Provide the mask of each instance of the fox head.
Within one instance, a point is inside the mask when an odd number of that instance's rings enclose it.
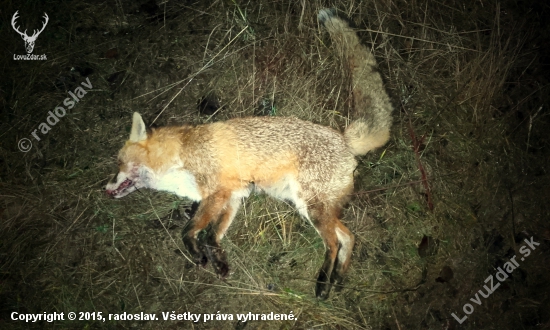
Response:
[[[129,139],[120,151],[118,155],[118,161],[119,171],[115,176],[112,181],[107,184],[105,188],[106,192],[110,197],[119,198],[123,197],[138,189],[151,187],[154,176],[154,170],[149,166],[150,162],[148,152],[146,127],[140,114],[136,112],[133,115],[133,121]]]
[[[185,145],[185,141],[190,139],[188,133],[192,130],[192,126],[170,127],[160,128],[147,132],[144,122],[140,114],[136,112],[133,116],[132,128],[129,139],[118,154],[119,171],[113,179],[105,188],[107,195],[114,198],[121,198],[141,188],[147,188],[174,193],[180,196],[187,197],[195,201],[200,201],[202,196],[195,177],[185,166],[183,156],[189,152],[189,146]]]

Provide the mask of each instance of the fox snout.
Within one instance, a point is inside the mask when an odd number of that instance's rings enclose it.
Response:
[[[107,196],[111,198],[115,198],[116,192],[116,190],[110,189],[109,189],[106,187],[103,188],[103,189],[107,195]]]
[[[106,186],[103,187],[103,189],[107,195],[107,196],[111,198],[115,198],[118,188],[117,181],[118,173],[111,178],[111,179]]]
[[[118,172],[113,178],[104,188],[107,195],[112,198],[119,198],[123,197],[131,192],[135,190],[135,182],[129,178],[125,175]]]
[[[113,199],[116,198],[115,195],[116,193],[113,191],[108,191],[107,189],[106,193],[108,197]]]
[[[114,198],[113,194],[114,192],[113,190],[109,190],[105,187],[103,187],[103,189],[107,195],[109,197]]]

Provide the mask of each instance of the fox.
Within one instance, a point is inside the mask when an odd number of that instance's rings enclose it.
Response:
[[[359,115],[342,133],[332,128],[291,117],[246,117],[199,125],[170,126],[148,129],[139,113],[134,111],[130,136],[118,154],[119,171],[105,187],[107,195],[113,198],[121,198],[139,189],[145,188],[169,192],[189,199],[198,204],[198,208],[182,232],[183,243],[196,264],[205,267],[210,260],[216,273],[223,279],[229,275],[229,269],[226,253],[221,247],[221,241],[235,217],[244,199],[254,192],[262,192],[280,200],[291,202],[301,216],[311,223],[321,237],[325,247],[325,259],[317,275],[315,294],[318,299],[327,299],[333,285],[340,287],[350,264],[355,236],[340,220],[344,205],[348,202],[354,187],[354,175],[357,164],[356,157],[385,145],[390,137],[392,105],[384,87],[374,56],[361,42],[346,20],[337,16],[334,10],[322,9],[317,16],[330,35],[334,45],[350,68],[354,105]],[[198,238],[202,230],[208,233]]]

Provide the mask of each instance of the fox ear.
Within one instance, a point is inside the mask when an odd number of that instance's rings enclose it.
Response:
[[[133,116],[133,120],[129,141],[132,142],[139,142],[141,141],[146,140],[147,136],[145,124],[140,114],[136,112],[134,112]]]

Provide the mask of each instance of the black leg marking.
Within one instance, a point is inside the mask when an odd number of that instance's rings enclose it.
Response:
[[[193,219],[199,207],[200,203],[201,202],[193,202],[190,208],[184,211],[186,215],[189,219]]]
[[[342,275],[339,270],[342,268],[337,257],[335,263],[335,265],[331,274],[330,280],[331,284],[333,284],[336,292],[340,292],[343,288],[342,285],[344,277]]]
[[[204,253],[199,247],[199,243],[197,239],[189,232],[193,227],[193,218],[184,227],[182,231],[182,239],[185,246],[187,250],[191,255],[197,265],[204,267],[208,264],[208,258]]]
[[[316,291],[316,297],[323,300],[327,299],[329,295],[332,286],[332,282],[329,274],[333,273],[334,262],[331,257],[332,252],[328,249],[327,249],[324,262],[319,272],[319,275],[317,280]]]
[[[208,259],[212,261],[212,264],[215,271],[220,277],[220,278],[224,279],[228,276],[229,272],[229,267],[225,251],[221,247],[216,241],[215,236],[215,231],[211,230],[206,240],[205,244],[201,244],[201,248]]]
[[[185,232],[184,231],[183,238],[183,242],[186,248],[191,255],[197,265],[204,267],[208,264],[208,259],[206,255],[199,247],[198,241],[193,237],[192,237]]]

